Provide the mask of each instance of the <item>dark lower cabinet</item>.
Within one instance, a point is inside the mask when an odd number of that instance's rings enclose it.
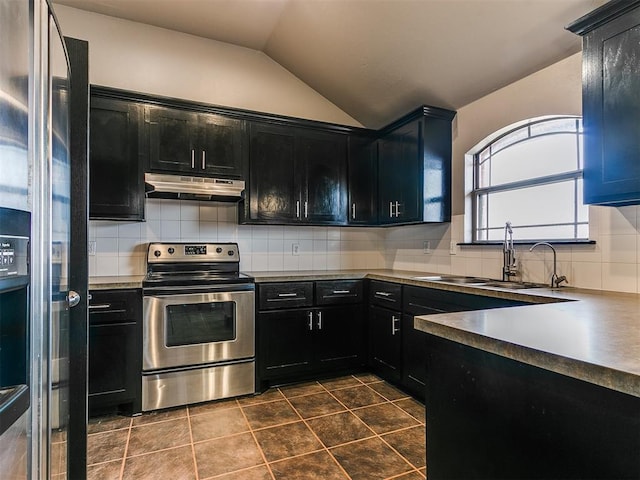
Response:
[[[143,170],[144,156],[142,152],[143,136],[143,108],[141,104],[129,101],[110,98],[92,94],[90,103],[89,206],[89,215],[91,219],[115,220],[144,220],[144,193]]]
[[[142,364],[141,341],[142,295],[140,290],[106,290],[92,291],[89,306],[89,353],[88,390],[89,414],[96,415],[108,411],[118,409],[130,414],[141,412],[141,368]]]
[[[635,397],[426,334],[425,347],[428,351],[426,399],[426,445],[430,479],[491,479],[640,479],[640,398]]]
[[[373,372],[378,374],[383,378],[398,383],[402,380],[402,337],[401,312],[390,310],[376,306],[371,306],[369,309],[368,327],[369,343],[369,365]]]
[[[364,322],[362,299],[362,280],[332,282],[286,282],[258,284],[257,345],[258,385],[261,390],[272,384],[279,384],[341,372],[353,371],[362,367],[365,363]],[[316,293],[315,301],[313,294],[314,288]]]

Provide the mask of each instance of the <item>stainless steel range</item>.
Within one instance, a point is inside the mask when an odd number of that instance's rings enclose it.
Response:
[[[255,389],[255,286],[252,278],[239,272],[239,256],[238,245],[234,243],[151,243],[148,248],[147,275],[143,283],[143,344],[142,409],[145,411],[253,393]]]

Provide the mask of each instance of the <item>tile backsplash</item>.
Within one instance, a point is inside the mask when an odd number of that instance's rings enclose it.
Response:
[[[235,204],[154,199],[146,199],[145,222],[90,221],[89,226],[89,242],[96,241],[96,254],[89,257],[89,271],[91,276],[119,276],[144,274],[148,243],[157,241],[170,242],[238,242],[241,259],[240,269],[244,271],[323,270],[346,269],[384,268],[384,230],[377,228],[352,228],[293,226],[255,226],[237,224],[237,208]],[[293,254],[293,244],[298,245],[298,255]]]
[[[89,227],[89,241],[95,241],[96,253],[89,257],[89,271],[92,276],[144,275],[148,242],[160,241],[188,241],[238,242],[241,255],[241,270],[246,271],[320,270],[389,268],[422,272],[470,275],[501,278],[502,247],[460,247],[455,244],[464,241],[464,215],[453,216],[451,224],[424,225],[384,228],[377,228],[237,225],[237,205],[222,203],[148,199],[146,205],[146,222],[91,221]],[[640,207],[634,206],[616,208],[591,206],[590,211],[590,237],[597,244],[557,246],[559,275],[565,275],[572,286],[593,289],[640,293],[639,271],[640,253]],[[522,280],[547,283],[552,272],[552,252],[544,247],[531,252],[524,246],[515,248]],[[293,253],[293,244],[298,244],[298,256]]]

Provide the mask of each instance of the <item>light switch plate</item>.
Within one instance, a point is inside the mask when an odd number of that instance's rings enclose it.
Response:
[[[429,254],[433,252],[431,252],[430,241],[423,241],[423,254]]]
[[[96,242],[95,240],[93,241],[89,241],[88,244],[88,255],[91,256],[95,256],[96,254]]]
[[[292,255],[294,256],[298,256],[299,254],[299,244],[297,243],[292,243]]]
[[[455,241],[451,241],[450,244],[450,252],[449,250],[450,255],[456,255],[457,251],[457,246]]]

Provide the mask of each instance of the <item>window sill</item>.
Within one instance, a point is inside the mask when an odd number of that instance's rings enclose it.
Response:
[[[539,242],[546,242],[554,245],[596,245],[596,240],[514,240],[513,245],[532,245]],[[485,242],[465,242],[457,243],[457,246],[464,247],[493,246],[501,246],[505,243],[502,241],[487,241]]]

